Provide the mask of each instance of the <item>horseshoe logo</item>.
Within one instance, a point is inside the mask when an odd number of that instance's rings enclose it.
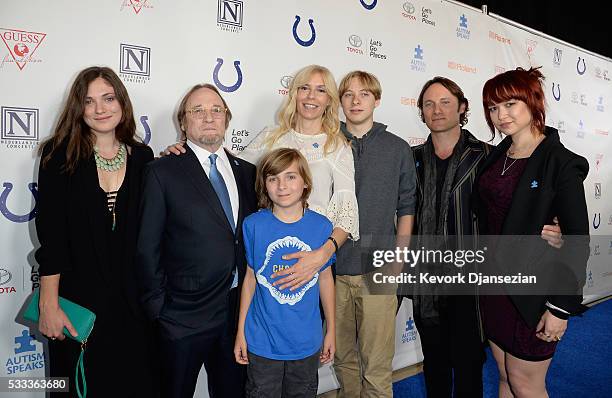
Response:
[[[360,0],[361,5],[365,8],[365,9],[370,10],[374,9],[376,7],[377,3],[378,0],[375,0],[371,3],[373,4],[368,5],[364,0]]]
[[[593,219],[592,224],[594,229],[598,229],[600,225],[601,221],[601,213],[595,213]]]
[[[214,69],[213,74],[213,79],[216,86],[221,90],[225,92],[233,92],[237,90],[241,86],[243,78],[242,72],[240,66],[240,61],[238,60],[234,61],[234,67],[237,73],[237,79],[236,83],[230,86],[227,86],[221,83],[218,77],[218,74],[222,65],[224,61],[222,58],[217,58],[217,63]]]
[[[305,41],[301,39],[300,38],[297,33],[297,28],[300,22],[301,18],[300,16],[296,15],[295,17],[296,19],[293,25],[293,35],[296,42],[302,46],[306,47],[311,46],[314,42],[316,38],[316,32],[314,27],[314,23],[313,19],[309,19],[308,22],[310,26],[311,33],[311,37],[310,39]]]
[[[37,202],[38,198],[37,183],[33,182],[28,184],[28,188],[32,193],[35,200],[35,204],[34,208],[31,212],[24,215],[17,215],[8,210],[7,203],[7,199],[9,195],[13,188],[13,184],[9,182],[4,182],[3,185],[4,189],[0,195],[0,212],[9,220],[16,223],[20,223],[27,222],[33,219],[37,214]]]
[[[142,124],[145,131],[145,136],[143,140],[144,144],[147,145],[149,144],[151,137],[151,131],[150,127],[147,122],[148,120],[148,116],[141,116],[140,119],[141,124]]]
[[[577,73],[580,75],[583,75],[586,71],[586,65],[585,60],[584,58],[578,57],[578,60],[576,66]],[[582,71],[580,67],[580,62],[582,61]]]
[[[560,101],[561,97],[560,86],[559,84],[556,85],[557,87],[556,93],[555,90],[555,84],[553,81],[552,86],[552,94],[556,101]]]

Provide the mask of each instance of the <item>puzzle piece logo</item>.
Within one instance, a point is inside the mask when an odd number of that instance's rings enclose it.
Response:
[[[415,49],[415,53],[414,58],[416,59],[423,60],[423,50],[419,44]]]
[[[402,343],[405,343],[412,342],[416,341],[417,332],[414,321],[412,317],[409,317],[405,324],[405,330],[403,334],[401,339]]]
[[[407,332],[413,330],[414,330],[414,321],[411,316],[410,318],[409,316],[409,320],[406,321],[406,326],[405,331]]]
[[[36,346],[31,342],[34,340],[34,336],[29,334],[28,330],[23,330],[20,336],[14,337],[14,341],[17,346],[14,350],[15,354],[18,354],[26,352],[36,351]]]

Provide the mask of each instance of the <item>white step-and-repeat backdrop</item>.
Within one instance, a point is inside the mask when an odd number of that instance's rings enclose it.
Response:
[[[133,102],[141,136],[157,152],[179,137],[173,118],[180,98],[194,83],[212,82],[221,89],[235,116],[226,135],[226,147],[236,151],[246,145],[261,128],[274,123],[274,115],[285,97],[291,76],[304,65],[316,63],[328,66],[339,80],[348,70],[363,69],[377,74],[383,85],[383,100],[375,118],[388,124],[390,130],[414,145],[423,141],[428,131],[418,116],[416,100],[423,82],[438,74],[459,82],[471,102],[469,129],[481,139],[490,139],[480,102],[482,83],[495,74],[519,66],[543,66],[548,104],[547,123],[559,129],[563,143],[588,159],[591,167],[585,186],[593,235],[609,235],[593,240],[585,290],[588,301],[612,293],[612,176],[610,172],[612,153],[612,61],[520,29],[474,10],[446,1],[414,0],[311,0],[307,1],[241,0],[94,0],[86,1],[4,0],[0,6],[0,105],[1,109],[0,182],[0,376],[43,376],[45,363],[43,339],[31,335],[35,333],[15,321],[17,313],[39,279],[32,251],[38,246],[33,220],[36,215],[37,179],[37,145],[50,134],[70,84],[80,69],[92,65],[109,65],[122,77]],[[395,369],[423,360],[409,302],[404,303],[397,320]],[[337,387],[331,367],[320,368],[320,392]],[[117,360],[117,371],[129,368],[129,352]],[[205,396],[205,375],[203,371],[197,396]]]

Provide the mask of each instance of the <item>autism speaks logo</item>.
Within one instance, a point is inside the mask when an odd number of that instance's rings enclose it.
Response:
[[[411,316],[406,322],[405,329],[403,333],[402,334],[402,343],[406,343],[416,341],[417,331],[415,327],[414,321]]]
[[[1,61],[0,68],[4,67],[4,64],[14,62],[21,71],[29,63],[38,63],[42,60],[34,58],[34,54],[46,36],[45,33],[25,31],[21,30],[13,29],[0,28],[0,35],[9,52]]]
[[[470,32],[468,28],[468,22],[467,18],[464,13],[459,19],[459,25],[456,30],[456,32],[457,38],[469,40],[470,38]]]
[[[426,68],[426,64],[424,58],[424,51],[420,44],[419,43],[415,49],[414,47],[414,56],[412,60],[411,61],[411,70],[421,72],[425,72]]]
[[[296,237],[287,236],[271,243],[268,247],[263,265],[257,270],[256,275],[257,280],[263,287],[267,288],[273,298],[280,304],[294,305],[300,301],[309,289],[316,285],[320,273],[316,273],[313,279],[296,291],[291,291],[287,288],[282,291],[276,286],[272,286],[271,275],[276,272],[280,271],[291,266],[290,261],[295,263],[295,260],[286,261],[282,259],[282,255],[293,253],[299,251],[311,251],[311,247]]]
[[[35,340],[34,336],[29,334],[28,330],[24,329],[19,336],[14,337],[15,348],[14,349],[14,356],[9,356],[5,362],[6,375],[13,375],[32,371],[36,369],[42,369],[45,367],[45,363],[43,351],[41,343]]]

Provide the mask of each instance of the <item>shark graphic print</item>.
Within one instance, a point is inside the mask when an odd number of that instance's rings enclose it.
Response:
[[[280,291],[277,286],[273,286],[272,281],[270,277],[273,273],[291,266],[295,263],[295,260],[287,261],[282,259],[282,255],[293,253],[300,251],[311,251],[311,247],[296,237],[290,236],[286,236],[271,243],[267,248],[264,263],[256,272],[257,281],[268,290],[274,299],[280,304],[294,305],[299,302],[310,288],[317,284],[319,273],[316,273],[314,277],[306,284],[299,289],[292,292],[288,289]]]

